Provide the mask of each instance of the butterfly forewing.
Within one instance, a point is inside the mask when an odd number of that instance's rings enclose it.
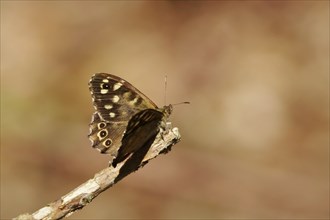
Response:
[[[90,89],[94,103],[94,106],[100,115],[103,120],[108,121],[127,121],[131,116],[140,111],[144,109],[151,108],[158,108],[152,101],[136,88],[126,81],[116,76],[110,74],[102,73],[98,73],[93,76],[90,81]]]

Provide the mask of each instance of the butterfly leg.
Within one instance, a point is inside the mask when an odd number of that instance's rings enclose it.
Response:
[[[161,138],[164,142],[165,140],[165,138],[164,138],[169,132],[172,127],[172,126],[171,122],[168,122],[163,120],[160,125],[160,130]]]

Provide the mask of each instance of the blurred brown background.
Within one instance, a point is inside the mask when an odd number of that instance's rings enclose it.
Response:
[[[174,126],[179,127],[182,139],[169,154],[159,157],[109,190],[103,193],[84,209],[72,215],[70,219],[167,218],[311,218],[329,218],[329,1],[249,1],[245,2],[215,1],[123,1],[79,1],[41,2],[1,1],[1,219],[11,218],[26,212],[33,212],[70,191],[107,166],[107,157],[92,149],[87,136],[93,107],[87,84],[92,74],[98,72],[108,72],[126,79],[161,106],[164,104],[164,75],[168,76],[167,102],[191,101],[190,105],[176,106],[171,117]]]

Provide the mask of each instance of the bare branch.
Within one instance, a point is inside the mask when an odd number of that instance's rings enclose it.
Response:
[[[152,140],[153,143],[146,147],[146,151],[131,157],[124,161],[118,164],[115,168],[111,166],[99,172],[92,178],[59,199],[45,206],[32,214],[28,214],[28,213],[20,215],[13,219],[20,220],[27,220],[32,219],[34,220],[61,219],[69,216],[76,211],[83,208],[102,192],[109,188],[129,174],[135,171],[144,165],[150,160],[162,153],[166,153],[171,150],[171,146],[179,142],[181,137],[177,128],[174,128],[169,130],[160,132],[154,140]]]

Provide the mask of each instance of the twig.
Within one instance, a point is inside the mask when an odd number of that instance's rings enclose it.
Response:
[[[180,141],[180,135],[177,127],[169,130],[160,132],[152,143],[148,146],[146,151],[141,159],[132,157],[118,164],[115,168],[111,166],[95,174],[94,178],[90,179],[69,193],[63,196],[59,199],[45,206],[32,214],[26,213],[14,218],[16,220],[36,220],[61,219],[69,216],[79,209],[81,209],[89,203],[101,193],[112,186],[127,175],[135,171],[144,165],[150,160],[162,153],[166,153],[172,148],[170,147]]]

